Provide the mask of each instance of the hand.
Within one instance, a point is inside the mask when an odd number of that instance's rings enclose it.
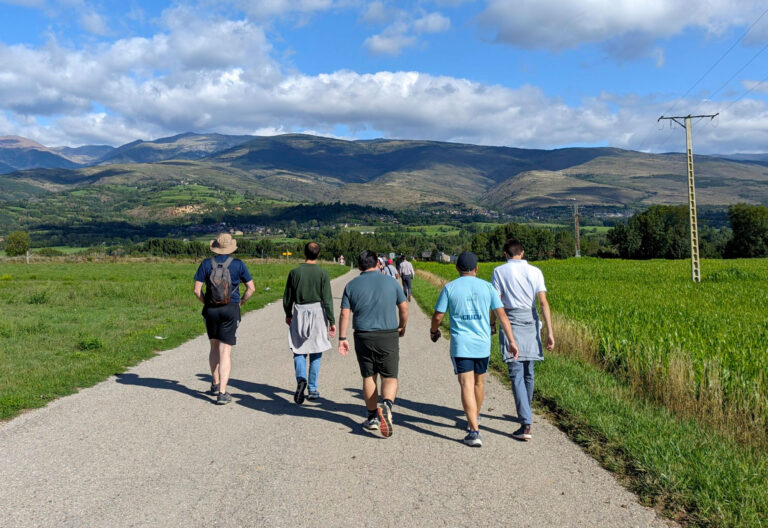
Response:
[[[491,325],[491,335],[495,335],[497,331],[497,327],[495,325]]]
[[[401,327],[399,328],[398,329],[398,333],[399,337],[403,337],[405,334],[406,327]]]
[[[245,299],[241,299],[239,303],[240,308],[241,307],[245,305],[246,301]]]
[[[555,345],[554,337],[552,335],[548,335],[547,337],[546,344],[546,348],[549,352],[550,351],[554,349]]]
[[[439,328],[437,330],[433,331],[430,330],[430,338],[433,343],[437,342],[440,339],[441,335]]]
[[[330,325],[329,328],[329,337],[331,338],[335,337],[336,333],[336,325]]]
[[[347,356],[349,352],[350,348],[349,343],[346,339],[345,341],[341,341],[339,344],[339,353],[343,356]]]
[[[292,317],[287,317],[286,316],[285,321],[288,326],[290,326],[292,321]]]
[[[514,361],[517,361],[519,354],[519,350],[515,342],[512,342],[509,346],[509,352],[512,356]]]

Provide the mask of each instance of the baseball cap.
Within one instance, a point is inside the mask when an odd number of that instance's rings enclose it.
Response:
[[[473,270],[477,267],[478,261],[477,256],[471,252],[467,251],[460,254],[457,260],[456,267],[461,272],[475,271]]]

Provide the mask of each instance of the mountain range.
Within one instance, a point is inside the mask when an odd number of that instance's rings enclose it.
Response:
[[[103,190],[104,201],[112,188],[174,187],[192,184],[276,201],[325,203],[338,201],[396,209],[409,209],[438,204],[507,212],[565,206],[574,203],[586,206],[618,209],[687,202],[686,163],[684,154],[650,154],[613,148],[570,148],[543,150],[412,140],[344,140],[298,134],[271,136],[240,136],[188,133],[152,141],[136,141],[119,147],[89,146],[74,148],[49,148],[27,139],[12,136],[0,138],[0,174],[0,201],[49,200],[86,187]],[[768,204],[768,155],[694,156],[698,204],[720,206],[741,202]],[[188,196],[175,205],[199,213],[210,205],[193,203]]]

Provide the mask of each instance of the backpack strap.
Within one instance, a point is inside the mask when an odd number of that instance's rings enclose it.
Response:
[[[224,269],[228,269],[229,266],[233,260],[233,258],[230,254],[223,264]]]

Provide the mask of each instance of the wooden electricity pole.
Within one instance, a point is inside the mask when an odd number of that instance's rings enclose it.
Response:
[[[667,120],[673,121],[686,129],[686,149],[688,181],[689,211],[691,253],[691,274],[693,282],[701,282],[697,219],[694,178],[691,130],[691,118],[707,118],[714,119],[718,114],[706,115],[665,117],[663,115],[656,121]]]

